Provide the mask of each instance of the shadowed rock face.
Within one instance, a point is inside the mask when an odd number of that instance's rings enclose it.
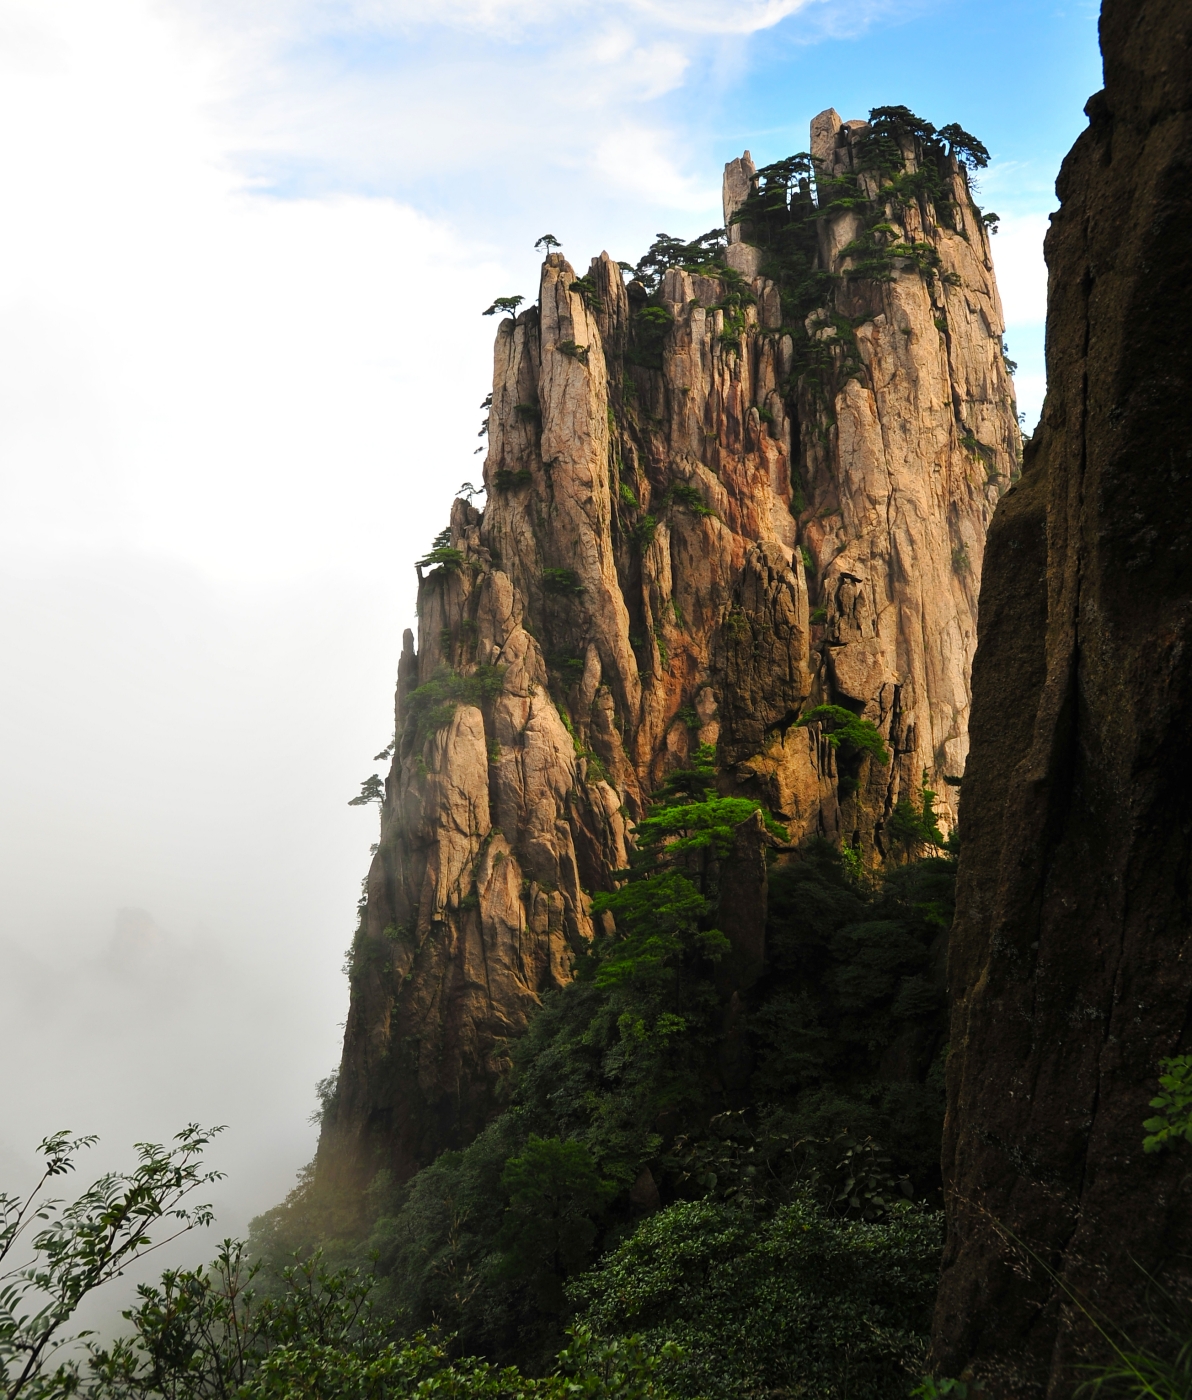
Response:
[[[996,1396],[1071,1395],[1096,1341],[1075,1298],[1144,1340],[1145,1273],[1171,1286],[1192,1260],[1192,1176],[1186,1154],[1143,1155],[1141,1142],[1160,1057],[1189,1051],[1192,975],[1189,862],[1192,845],[1192,353],[1186,329],[1192,308],[1192,11],[1175,0],[1107,0],[1100,23],[1106,88],[1088,102],[1089,126],[1064,163],[1057,186],[1061,204],[1049,234],[1048,397],[1019,482],[998,507],[987,546],[973,689],[972,750],[965,776],[958,902],[948,970],[953,1007],[944,1157],[950,1227],[935,1328],[935,1365],[949,1376],[971,1366]]]
[[[726,331],[725,281],[672,267],[645,315],[648,294],[603,253],[581,281],[560,254],[545,258],[537,305],[497,330],[484,513],[460,499],[451,512],[451,558],[420,581],[418,650],[408,632],[399,675],[396,749],[352,962],[352,997],[337,1097],[325,1120],[319,1171],[360,1182],[382,1165],[405,1177],[445,1147],[465,1144],[494,1112],[509,1050],[546,990],[568,979],[573,952],[593,936],[589,892],[610,886],[651,790],[701,744],[716,745],[720,789],[762,800],[799,840],[821,833],[878,860],[886,817],[926,776],[941,791],[944,823],[955,815],[942,777],[961,772],[967,751],[968,681],[984,534],[998,497],[1018,470],[1019,441],[987,234],[959,168],[951,164],[947,227],[925,200],[887,213],[904,244],[933,248],[938,277],[896,259],[886,281],[856,274],[854,210],[819,219],[820,259],[836,277],[830,300],[807,320],[817,366],[815,385],[805,382],[780,294],[746,226],[732,225],[728,259],[754,300]],[[892,747],[888,766],[865,757],[845,776],[818,725],[797,726],[799,716],[820,703],[841,703],[874,722]],[[816,156],[823,176],[854,170],[866,128],[829,112],[816,119]],[[739,897],[759,927],[740,929],[734,966],[753,976],[762,953],[764,890]],[[726,223],[754,186],[748,154],[725,170]]]

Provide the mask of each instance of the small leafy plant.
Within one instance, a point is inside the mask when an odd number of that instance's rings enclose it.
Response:
[[[584,592],[584,587],[575,571],[567,568],[547,568],[542,571],[542,580],[543,588],[546,593],[558,596],[578,596]]]
[[[1156,1153],[1172,1147],[1181,1139],[1192,1142],[1192,1054],[1161,1059],[1159,1081],[1161,1092],[1149,1102],[1151,1107],[1161,1111],[1143,1122],[1147,1135],[1143,1140],[1144,1153]]]

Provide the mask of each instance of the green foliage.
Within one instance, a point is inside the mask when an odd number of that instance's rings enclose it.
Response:
[[[704,502],[702,495],[695,487],[685,483],[675,482],[668,486],[664,500],[682,505],[696,515],[702,517],[716,517],[716,512]]]
[[[557,348],[560,352],[569,357],[577,360],[586,365],[589,357],[590,347],[586,345],[581,345],[571,340],[567,340],[558,343]]]
[[[436,536],[428,553],[416,563],[419,569],[440,566],[444,574],[456,571],[462,566],[465,557],[462,551],[450,546],[451,532],[449,526]]]
[[[889,754],[881,735],[872,722],[863,719],[844,707],[833,705],[822,705],[814,708],[799,719],[798,724],[804,726],[818,721],[823,727],[829,743],[838,750],[842,745],[846,753],[858,757],[867,752],[884,765],[889,762]]]
[[[782,1391],[828,1397],[902,1397],[925,1351],[942,1241],[942,1216],[909,1206],[898,1208],[882,1223],[839,1222],[806,1196],[761,1218],[746,1205],[707,1200],[678,1202],[647,1220],[592,1271],[569,1286],[585,1324],[600,1332],[640,1331],[648,1345],[677,1344],[685,1355],[665,1362],[660,1371],[678,1397],[743,1396]]]
[[[131,1171],[104,1174],[70,1205],[45,1197],[44,1188],[53,1179],[74,1171],[76,1153],[95,1144],[94,1136],[71,1138],[66,1130],[43,1140],[37,1149],[45,1161],[40,1179],[27,1198],[0,1192],[0,1329],[0,1360],[6,1399],[62,1395],[74,1387],[71,1367],[47,1369],[54,1355],[69,1339],[62,1332],[84,1298],[146,1254],[213,1218],[209,1205],[188,1205],[190,1195],[223,1175],[202,1167],[201,1155],[220,1129],[190,1125],[174,1137],[172,1146],[146,1143],[136,1144],[137,1164]],[[13,1258],[18,1249],[26,1254],[22,1263]]]
[[[557,1375],[561,1384],[552,1377],[547,1379],[544,1388],[551,1400],[622,1400],[667,1400],[668,1393],[662,1380],[663,1368],[680,1360],[680,1350],[673,1344],[665,1343],[655,1351],[650,1349],[637,1334],[610,1338],[598,1338],[588,1329],[581,1326],[569,1331],[570,1343],[559,1355]]]
[[[481,314],[488,316],[499,314],[516,318],[518,308],[524,302],[525,298],[519,295],[497,297],[491,305]]]
[[[484,664],[465,675],[441,665],[430,681],[417,688],[407,696],[404,703],[405,722],[404,739],[409,741],[412,748],[420,751],[428,735],[449,723],[458,704],[482,705],[492,700],[503,688],[505,667]]]
[[[90,1346],[86,1367],[86,1391],[93,1400],[357,1400],[570,1400],[666,1400],[658,1378],[661,1367],[677,1359],[675,1347],[651,1350],[636,1336],[602,1342],[585,1329],[574,1329],[551,1374],[534,1378],[472,1358],[450,1359],[446,1348],[422,1334],[395,1341],[388,1319],[374,1309],[374,1278],[357,1270],[328,1268],[319,1253],[285,1269],[277,1281],[262,1276],[260,1263],[248,1263],[243,1245],[228,1239],[210,1269],[166,1272],[158,1285],[140,1285],[137,1306],[125,1313],[133,1333],[108,1347]],[[61,1379],[77,1385],[80,1378],[68,1373]]]
[[[587,661],[583,655],[565,651],[559,651],[550,654],[548,661],[549,668],[558,673],[566,685],[574,685],[579,683],[582,679]],[[570,724],[569,718],[566,722]]]
[[[534,246],[535,250],[542,250],[546,256],[554,249],[562,246],[560,241],[552,234],[547,233],[535,241]]]
[[[955,861],[947,857],[890,867],[881,881],[855,880],[829,843],[813,844],[770,870],[765,974],[738,1002],[743,1074],[726,1103],[723,912],[719,900],[720,869],[737,820],[751,817],[756,804],[717,796],[714,749],[701,745],[686,767],[671,771],[646,817],[639,850],[618,888],[595,893],[594,911],[616,921],[578,960],[575,981],[550,993],[516,1046],[506,1111],[462,1152],[447,1152],[399,1189],[380,1181],[369,1198],[373,1223],[355,1258],[375,1250],[379,1305],[411,1332],[435,1323],[458,1335],[453,1349],[548,1370],[563,1337],[568,1291],[586,1269],[625,1268],[627,1246],[640,1241],[644,1268],[670,1243],[695,1261],[682,1287],[699,1288],[701,1261],[716,1261],[704,1294],[691,1293],[691,1326],[702,1325],[694,1371],[668,1361],[658,1371],[684,1395],[714,1374],[726,1381],[706,1394],[754,1394],[731,1379],[738,1365],[764,1376],[788,1345],[824,1366],[816,1394],[857,1393],[853,1357],[814,1350],[832,1332],[851,1269],[873,1268],[873,1297],[886,1287],[897,1261],[903,1195],[937,1198],[945,1022],[941,953],[952,906]],[[832,1265],[822,1278],[786,1253],[794,1234],[780,1223],[793,1207]],[[631,1323],[613,1312],[585,1315],[597,1330],[651,1327],[651,1344],[671,1337],[669,1316]],[[665,1208],[645,1218],[627,1192],[648,1166]],[[809,1310],[819,1298],[817,1320],[806,1342],[790,1342],[781,1307]],[[717,1300],[757,1271],[757,1287],[726,1312]],[[281,1214],[268,1226],[272,1249],[310,1237],[283,1233]],[[579,1305],[625,1307],[603,1283]],[[674,1232],[688,1218],[700,1222],[699,1240]],[[759,1346],[737,1354],[738,1337],[755,1331]],[[917,1332],[907,1326],[907,1365],[914,1361]],[[332,1212],[322,1234],[342,1232]]]
[[[462,551],[448,546],[433,548],[428,554],[418,561],[419,566],[424,567],[441,566],[444,572],[455,572],[462,566],[465,557]]]
[[[613,987],[626,982],[675,977],[677,960],[698,942],[699,951],[716,961],[728,948],[727,940],[717,930],[700,931],[700,923],[711,911],[710,902],[689,878],[675,870],[665,870],[646,880],[628,883],[615,892],[596,894],[592,905],[595,913],[611,912],[626,933],[604,950],[594,979],[599,988]]]
[[[972,456],[984,461],[990,461],[994,456],[994,449],[981,442],[969,431],[960,436],[960,443]]]
[[[767,996],[752,1016],[757,1061],[752,1084],[755,1101],[782,1106],[770,1129],[782,1128],[797,1140],[820,1143],[807,1160],[807,1168],[841,1184],[840,1131],[858,1142],[871,1139],[890,1153],[893,1178],[908,1176],[920,1194],[938,1181],[937,1146],[942,1114],[942,1084],[932,1076],[945,1040],[945,1009],[938,953],[951,918],[955,871],[953,859],[939,858],[891,868],[875,889],[851,879],[837,852],[826,844],[808,850],[803,860],[771,871]],[[877,1069],[890,1046],[910,1043],[915,1036],[918,1071],[897,1083],[884,1081]]]
[[[529,469],[510,470],[505,468],[501,468],[496,471],[494,481],[497,491],[506,492],[528,484],[532,481],[532,474]]]
[[[581,298],[588,309],[595,311],[603,311],[603,301],[599,296],[591,273],[587,273],[570,283],[568,290],[577,293]]]
[[[1170,1344],[1164,1355],[1149,1347],[1138,1347],[1125,1337],[1121,1343],[1109,1335],[1113,1360],[1105,1365],[1084,1367],[1090,1376],[1076,1391],[1076,1395],[1091,1394],[1097,1397],[1103,1392],[1136,1400],[1189,1400],[1192,1395],[1192,1341],[1186,1322],[1181,1332],[1172,1332],[1169,1338]]]
[[[638,823],[638,849],[644,854],[656,856],[662,851],[670,859],[684,852],[713,850],[722,860],[731,852],[736,828],[756,811],[762,811],[765,826],[778,840],[789,840],[788,833],[764,811],[761,804],[751,798],[718,797],[703,801],[663,807]]]
[[[679,267],[691,272],[712,276],[720,276],[725,267],[723,259],[726,242],[724,229],[714,229],[689,243],[665,233],[658,233],[655,241],[639,261],[635,270],[636,279],[651,293],[660,288],[665,272],[670,268]]]
[[[355,797],[349,800],[348,805],[353,806],[361,806],[373,803],[383,804],[385,793],[384,783],[379,774],[375,773],[362,782],[360,793]]]
[[[943,1378],[937,1379],[927,1376],[910,1392],[912,1400],[945,1400],[945,1397],[955,1397],[955,1400],[967,1400],[969,1384],[956,1378]],[[973,1388],[979,1391],[982,1386],[978,1385]]]
[[[616,1184],[601,1177],[591,1151],[581,1142],[530,1135],[522,1151],[507,1160],[500,1180],[509,1202],[496,1243],[502,1254],[502,1273],[519,1280],[529,1279],[540,1307],[555,1314],[563,1309],[562,1279],[587,1259],[597,1231],[591,1217],[616,1191]]]
[[[575,571],[567,568],[547,568],[542,571],[542,581],[544,592],[557,596],[578,596],[584,592],[584,587]]]
[[[1173,1147],[1181,1139],[1192,1142],[1192,1056],[1184,1055],[1161,1060],[1159,1080],[1162,1092],[1150,1101],[1150,1107],[1161,1111],[1143,1122],[1147,1135],[1143,1140],[1143,1152],[1154,1153]]]
[[[630,333],[626,356],[629,363],[648,368],[661,369],[663,364],[663,353],[667,337],[674,324],[671,314],[664,306],[649,304],[633,314],[630,320]]]
[[[926,847],[943,848],[945,839],[938,826],[934,808],[937,794],[926,786],[926,771],[917,801],[907,798],[900,799],[885,824],[884,833],[895,846],[908,858],[920,852]]]
[[[655,516],[651,514],[644,514],[634,527],[632,534],[641,549],[646,549],[655,537],[658,522]]]

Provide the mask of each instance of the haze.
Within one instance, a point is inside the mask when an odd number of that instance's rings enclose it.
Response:
[[[391,736],[393,680],[402,627],[413,624],[413,561],[443,524],[456,486],[479,477],[479,404],[489,386],[493,296],[536,292],[535,238],[550,230],[577,266],[602,249],[634,262],[659,230],[694,236],[719,222],[719,170],[746,146],[760,163],[805,148],[809,117],[830,104],[848,118],[889,102],[974,131],[994,153],[977,198],[1004,216],[994,250],[1028,429],[1042,403],[1043,237],[1058,161],[1084,123],[1080,108],[1100,83],[1094,5],[932,0],[841,6],[792,0],[406,3],[402,0],[104,0],[0,4],[0,149],[7,212],[0,226],[0,647],[0,1053],[3,1057],[0,1185],[24,1185],[38,1138],[62,1126],[104,1135],[87,1172],[127,1159],[133,1139],[167,1136],[189,1120],[224,1123],[218,1234],[234,1233],[284,1194],[315,1145],[313,1084],[336,1063],[348,992],[340,968],[376,827],[375,810],[346,806]]]

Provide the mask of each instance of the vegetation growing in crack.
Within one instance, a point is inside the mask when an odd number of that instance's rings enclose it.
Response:
[[[857,757],[867,753],[883,764],[889,763],[889,753],[880,733],[871,721],[863,719],[852,711],[837,705],[819,705],[798,719],[798,726],[820,723],[829,743],[835,749],[843,748],[845,754]]]
[[[427,554],[417,561],[416,566],[421,576],[421,570],[428,568],[434,570],[431,577],[444,577],[448,574],[457,571],[464,565],[465,556],[462,551],[451,546],[451,530],[448,526],[436,536]]]
[[[413,690],[405,699],[403,709],[405,720],[403,735],[403,752],[420,752],[428,735],[449,723],[460,704],[481,705],[494,699],[503,689],[505,666],[484,664],[467,674],[462,674],[444,665],[439,668],[431,680]]]
[[[544,592],[551,595],[567,597],[578,596],[585,591],[577,573],[573,569],[559,567],[543,568],[541,579]]]

